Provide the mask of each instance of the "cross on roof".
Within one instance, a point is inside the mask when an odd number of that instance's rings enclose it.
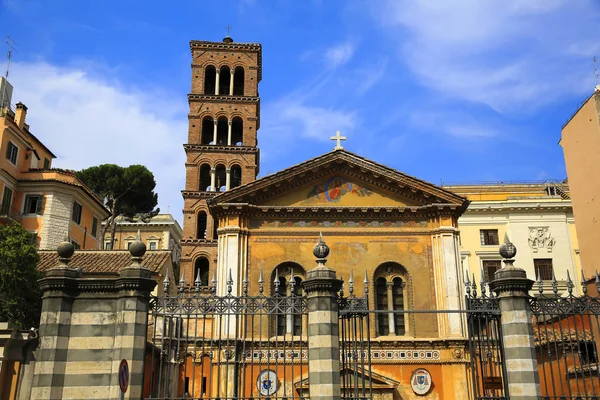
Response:
[[[336,145],[334,148],[334,150],[344,149],[343,148],[341,145],[341,141],[348,139],[344,136],[340,136],[340,131],[336,131],[336,135],[330,137],[330,140],[336,140]]]
[[[231,26],[228,24],[226,28],[227,28],[227,36],[230,36],[230,32]]]

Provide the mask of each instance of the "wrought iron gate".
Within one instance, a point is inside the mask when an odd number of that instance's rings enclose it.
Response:
[[[369,400],[373,398],[373,389],[371,375],[371,359],[370,324],[368,301],[368,281],[365,281],[365,296],[360,298],[354,296],[354,283],[351,275],[348,283],[349,296],[344,298],[343,287],[339,299],[339,326],[340,348],[340,362],[341,366],[340,379],[341,398],[349,400]]]
[[[232,296],[234,283],[230,276],[226,285],[227,294],[220,296],[216,294],[217,283],[214,277],[209,287],[202,287],[199,277],[191,287],[183,279],[172,293],[168,276],[164,283],[165,295],[153,299],[150,325],[150,347],[146,362],[148,366],[145,380],[144,399],[254,399],[258,398],[281,399],[302,399],[307,397],[307,311],[306,298],[294,287],[295,279],[290,280],[291,289],[289,295],[279,294],[277,284],[272,297],[264,294],[264,281],[261,274],[258,284],[259,293],[256,297],[248,295],[248,280],[242,281],[242,296]]]
[[[481,282],[481,295],[478,296],[478,288],[474,278],[472,284],[467,275],[466,285],[466,298],[468,333],[468,342],[470,357],[470,367],[474,399],[479,400],[497,400],[508,399],[507,395],[506,366],[504,360],[504,352],[498,300],[493,294],[487,295],[485,280]]]

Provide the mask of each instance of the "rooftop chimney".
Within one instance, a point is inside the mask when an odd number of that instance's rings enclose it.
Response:
[[[27,107],[22,103],[20,102],[16,104],[15,121],[15,123],[18,125],[19,129],[23,129],[27,112]]]

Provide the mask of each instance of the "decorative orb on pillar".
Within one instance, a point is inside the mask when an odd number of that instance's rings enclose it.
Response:
[[[66,264],[69,262],[75,251],[74,245],[65,237],[65,238],[57,247],[57,253],[59,257],[59,261],[64,264]]]
[[[505,259],[512,259],[516,256],[517,252],[517,249],[515,245],[511,242],[507,240],[500,246],[499,252],[501,256]]]
[[[313,254],[317,259],[317,263],[322,265],[326,263],[326,258],[329,254],[330,250],[328,246],[324,241],[321,233],[320,232],[319,240],[315,246],[313,250]]]

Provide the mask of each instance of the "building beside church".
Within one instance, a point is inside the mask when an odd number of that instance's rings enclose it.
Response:
[[[600,168],[597,161],[600,153],[600,87],[597,87],[594,93],[587,99],[583,103],[563,126],[560,144],[563,149],[569,185],[573,202],[573,208],[580,245],[581,259],[583,269],[587,279],[593,277],[596,271],[600,271],[600,223]]]
[[[467,198],[470,202],[468,209],[459,219],[461,260],[464,269],[469,271],[476,282],[480,282],[482,270],[486,282],[493,280],[494,272],[501,267],[501,258],[499,248],[507,234],[518,250],[515,260],[516,265],[525,270],[531,279],[539,278],[544,282],[545,290],[550,292],[553,277],[557,278],[559,293],[565,294],[567,289],[567,273],[575,284],[575,293],[580,295],[581,266],[577,236],[569,188],[566,183],[556,181],[530,182],[443,185],[444,188]]]
[[[109,214],[102,201],[70,171],[52,168],[52,160],[57,157],[32,133],[26,121],[27,107],[19,101],[14,108],[10,105],[10,98],[5,98],[5,107],[0,110],[0,196],[0,223],[18,222],[32,234],[32,238],[39,249],[54,249],[68,234],[76,248],[87,249],[95,249],[100,238],[100,224]],[[2,78],[0,89],[8,82]]]
[[[448,190],[407,175],[345,150],[338,145],[335,150],[258,180],[259,156],[257,132],[260,125],[258,85],[261,79],[261,48],[259,44],[237,43],[228,37],[222,42],[191,41],[192,63],[192,90],[188,97],[190,107],[188,142],[184,146],[187,157],[181,268],[187,276],[195,276],[205,287],[213,274],[218,282],[217,294],[227,294],[226,281],[233,279],[232,295],[241,295],[244,276],[250,282],[257,282],[262,270],[267,283],[267,294],[274,294],[276,278],[279,293],[287,295],[299,290],[308,270],[315,266],[311,249],[321,231],[331,249],[328,265],[346,280],[350,273],[369,277],[372,308],[379,310],[455,310],[464,308],[463,271],[460,254],[458,221],[470,202],[466,199]],[[464,354],[466,331],[465,319],[459,314],[380,313],[369,328],[377,354],[373,361],[372,372],[382,382],[396,382],[388,387],[404,398],[413,398],[409,380],[416,367],[427,367],[435,384],[432,390],[440,397],[467,398],[468,387],[453,383],[467,380],[467,361]],[[299,325],[283,322],[271,334],[280,335],[300,333]],[[283,386],[306,384],[299,380],[295,382],[281,382]],[[250,285],[250,294],[258,294],[258,287]],[[361,296],[363,288],[357,287],[356,294]]]
[[[172,254],[172,262],[177,264],[181,257],[181,248],[182,230],[178,222],[173,218],[171,214],[159,214],[146,221],[136,218],[129,220],[121,216],[115,219],[116,226],[116,232],[114,240],[114,244],[110,244],[110,232],[106,232],[103,244],[103,250],[127,250],[131,244],[136,240],[137,233],[139,230],[141,239],[146,245],[148,250],[169,250]]]

